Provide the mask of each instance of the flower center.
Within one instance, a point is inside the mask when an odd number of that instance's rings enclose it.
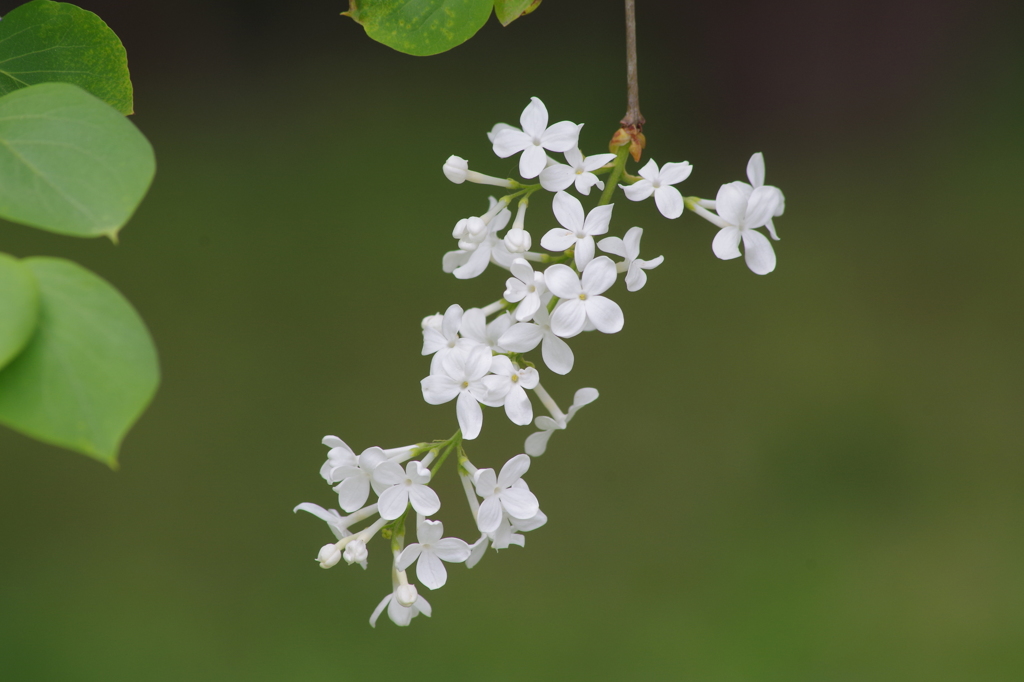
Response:
[[[494,493],[495,495],[499,495],[502,491],[502,489],[501,488],[496,486],[494,489]]]
[[[404,484],[405,486],[409,487],[413,485],[413,482],[409,478],[405,479]]]
[[[466,389],[470,386],[469,385],[468,381],[464,381],[463,383],[462,381],[461,387],[462,389]]]
[[[586,293],[582,293],[579,295],[579,299],[581,300],[585,300],[587,299],[587,295]]]
[[[517,374],[513,374],[512,376],[511,374],[511,381],[514,383],[518,382],[519,378]]]
[[[456,339],[453,339],[449,341],[447,345],[450,348],[454,348],[456,345]]]
[[[528,288],[528,292],[531,293],[535,293],[536,291],[536,287],[533,285],[529,285]]]

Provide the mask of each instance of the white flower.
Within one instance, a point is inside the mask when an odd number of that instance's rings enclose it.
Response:
[[[457,349],[443,358],[439,373],[430,375],[420,382],[424,400],[430,404],[440,405],[457,398],[457,416],[464,439],[471,440],[478,436],[482,425],[483,416],[479,403],[488,401],[488,389],[483,380],[490,368],[492,354],[486,346],[476,345],[469,350]]]
[[[465,563],[468,568],[472,568],[480,561],[489,545],[494,547],[496,551],[514,545],[521,547],[525,546],[525,538],[521,533],[536,529],[544,525],[547,521],[547,517],[541,510],[535,516],[527,520],[514,519],[504,514],[498,529],[491,533],[482,534],[480,538],[470,546],[471,554]]]
[[[389,618],[398,626],[408,626],[413,618],[421,613],[430,618],[432,611],[430,605],[423,597],[417,594],[411,606],[403,606],[396,597],[396,593],[403,587],[393,577],[393,592],[387,595],[376,607],[370,618],[370,624],[374,628],[381,613],[387,608]]]
[[[441,321],[440,328],[432,326],[423,326],[423,346],[421,352],[424,356],[433,354],[431,365],[431,373],[439,372],[440,364],[444,357],[456,348],[470,349],[475,343],[471,340],[460,338],[458,333],[463,323],[464,313],[462,307],[454,303],[446,311]]]
[[[333,472],[339,467],[351,465],[355,463],[356,457],[351,449],[346,443],[336,436],[330,435],[322,438],[322,443],[326,446],[330,448],[327,461],[323,464],[320,470],[320,474],[330,485],[339,481],[342,479],[335,477]]]
[[[481,274],[491,261],[507,270],[515,256],[507,248],[497,233],[506,227],[511,217],[511,212],[506,208],[502,208],[484,226],[478,238],[472,234],[473,218],[467,221],[465,229],[465,237],[459,237],[459,250],[445,253],[442,264],[444,272],[454,274],[456,278],[463,279],[473,278]],[[491,197],[492,205],[497,202]],[[458,224],[456,230],[460,229]]]
[[[372,447],[365,450],[350,463],[343,464],[335,469],[332,474],[335,480],[342,482],[332,489],[338,494],[339,504],[344,511],[351,513],[363,507],[369,495],[373,472],[377,466],[388,459],[386,454],[380,447]],[[375,486],[375,491],[379,492]]]
[[[435,314],[424,317],[421,323],[421,329],[425,330],[429,328],[433,329],[439,332],[441,332],[443,328],[443,315],[436,313]]]
[[[569,374],[574,364],[574,355],[567,343],[552,332],[550,324],[550,317],[546,308],[542,304],[533,315],[533,323],[524,322],[513,325],[499,340],[500,345],[510,351],[520,353],[529,352],[542,343],[542,357],[546,366],[552,371],[561,375]]]
[[[528,179],[537,177],[546,165],[545,149],[554,152],[565,152],[577,146],[580,126],[568,121],[563,121],[548,127],[548,112],[539,98],[533,97],[530,104],[525,108],[520,118],[522,132],[509,126],[498,131],[493,138],[493,150],[498,157],[505,158],[523,151],[519,164],[521,177]]]
[[[541,244],[544,248],[554,251],[564,251],[575,246],[575,263],[578,270],[583,270],[594,257],[595,249],[594,236],[607,233],[612,212],[613,205],[596,206],[584,219],[584,212],[581,202],[574,197],[564,192],[558,192],[553,199],[552,208],[554,215],[564,229],[553,228],[541,238]]]
[[[604,190],[604,184],[593,172],[615,159],[615,154],[607,153],[594,155],[584,158],[580,150],[576,147],[565,152],[565,157],[569,165],[558,164],[549,166],[540,173],[540,181],[543,188],[553,192],[564,190],[574,183],[577,191],[584,195],[589,195],[591,187],[596,185],[599,190]]]
[[[765,186],[754,188],[746,183],[738,181],[721,186],[716,198],[716,209],[725,226],[720,229],[712,244],[713,251],[718,258],[725,260],[740,257],[739,242],[743,241],[745,261],[750,270],[759,275],[768,274],[776,268],[776,258],[770,240],[755,229],[767,225],[779,206],[781,195],[777,188]]]
[[[405,548],[396,562],[397,570],[404,571],[414,562],[418,561],[416,574],[418,579],[427,587],[432,590],[440,588],[446,583],[447,573],[442,561],[457,563],[465,562],[470,554],[469,545],[463,540],[451,537],[442,539],[443,525],[440,521],[423,520],[417,524],[417,543],[412,543]]]
[[[464,340],[469,344],[476,344],[484,346],[493,352],[500,353],[507,352],[500,346],[499,339],[512,324],[513,320],[511,314],[506,312],[498,315],[489,323],[486,322],[486,313],[481,309],[475,308],[466,311],[462,319],[460,332]]]
[[[599,241],[598,246],[601,250],[625,258],[623,262],[616,264],[617,272],[626,272],[626,288],[631,292],[641,289],[647,281],[647,276],[644,270],[654,269],[664,261],[663,255],[649,261],[639,259],[640,243],[643,231],[641,227],[632,227],[627,232],[624,239],[616,237],[609,237]]]
[[[551,329],[554,334],[566,338],[572,337],[583,331],[588,322],[603,333],[616,333],[622,329],[624,322],[622,310],[616,303],[601,295],[613,285],[616,277],[616,265],[606,256],[599,256],[591,261],[583,271],[582,280],[565,264],[552,265],[545,272],[545,280],[550,291],[561,300],[551,316]]]
[[[431,472],[418,461],[408,461],[404,472],[399,464],[391,461],[385,461],[376,467],[373,475],[376,482],[382,486],[383,490],[380,495],[378,503],[379,512],[382,519],[393,520],[402,515],[410,503],[417,512],[426,516],[432,515],[440,509],[441,503],[436,493],[426,485],[430,480]]]
[[[520,323],[529,320],[540,307],[542,297],[547,291],[543,273],[534,271],[529,262],[521,258],[516,258],[510,268],[513,277],[506,279],[506,289],[503,296],[508,302],[520,302],[515,311],[515,317]]]
[[[530,467],[530,456],[521,454],[510,459],[502,468],[500,474],[496,476],[493,469],[479,469],[474,478],[477,493],[482,499],[477,520],[479,530],[484,534],[497,530],[501,521],[503,511],[513,518],[522,519],[531,519],[539,510],[538,500],[528,489],[514,485]]]
[[[763,153],[759,152],[752,155],[747,166],[747,175],[751,185],[755,189],[764,186],[765,172]],[[773,213],[773,217],[777,217],[783,214],[785,207],[785,201],[783,193],[777,187],[769,186],[765,186],[777,193],[777,204]],[[779,240],[772,219],[769,219],[765,224],[771,236],[775,240]]]
[[[625,192],[627,198],[633,201],[640,201],[650,197],[653,192],[659,211],[667,218],[673,219],[679,217],[683,211],[683,200],[679,191],[670,185],[678,184],[688,178],[692,171],[692,166],[687,162],[666,164],[660,169],[652,158],[638,173],[642,179],[631,185],[619,185]]]
[[[547,443],[555,430],[564,430],[580,408],[596,400],[600,396],[595,388],[581,388],[574,394],[574,402],[561,422],[546,416],[536,418],[535,427],[542,429],[527,438],[525,446],[526,453],[532,456],[540,456],[546,451]]]
[[[528,367],[520,370],[506,355],[493,356],[490,370],[493,374],[484,378],[484,380],[489,389],[489,399],[494,406],[504,405],[507,416],[513,423],[523,426],[528,425],[533,419],[533,408],[525,389],[534,389],[539,382],[539,375],[535,368]]]
[[[342,553],[334,543],[323,545],[316,558],[321,568],[327,569],[336,565],[342,559]]]

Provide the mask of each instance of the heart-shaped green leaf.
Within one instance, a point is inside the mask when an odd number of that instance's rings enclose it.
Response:
[[[37,287],[31,271],[17,259],[6,254],[0,253],[0,370],[19,354],[28,342],[36,328],[39,308]]]
[[[148,189],[155,171],[155,159],[150,144],[128,119],[77,86],[60,83],[47,83],[17,90],[0,98],[0,217],[62,234],[84,237],[106,235],[113,238],[129,219]]]
[[[503,26],[507,26],[515,20],[532,12],[540,5],[541,0],[494,0],[494,5],[495,13],[500,22]]]
[[[160,377],[155,347],[145,325],[127,300],[106,281],[71,261],[52,258],[30,258],[22,261],[37,281],[40,295],[40,313],[37,331],[20,355],[0,372],[0,423],[41,441],[75,450],[115,467],[120,442],[153,397]]]
[[[46,82],[64,82],[78,85],[124,114],[133,114],[133,91],[128,70],[126,52],[119,38],[97,15],[71,4],[40,0],[35,0],[10,11],[0,22],[0,95],[28,86]]]
[[[486,22],[490,15],[494,0],[350,0],[350,9],[345,13],[363,26],[368,36],[398,51],[417,56],[427,56],[447,51],[471,38]]]

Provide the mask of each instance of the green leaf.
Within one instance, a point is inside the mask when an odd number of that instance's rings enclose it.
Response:
[[[127,300],[103,279],[71,261],[52,258],[31,258],[21,261],[35,277],[40,291],[40,316],[38,330],[22,353],[0,373],[0,423],[41,441],[78,451],[115,467],[118,449],[125,434],[151,401],[160,378],[155,347],[145,325]]]
[[[39,311],[38,290],[32,272],[17,259],[6,254],[0,253],[0,370],[22,351],[36,329]]]
[[[0,98],[0,217],[61,234],[84,237],[106,235],[113,238],[129,219],[148,189],[155,171],[155,161],[151,145],[132,123],[101,101],[72,84],[49,83],[21,89]]]
[[[350,0],[350,10],[343,13],[363,25],[368,36],[398,51],[417,56],[427,56],[447,51],[471,38],[486,22],[490,15],[494,0]]]
[[[503,26],[507,26],[515,20],[532,12],[539,6],[542,0],[494,0],[494,5],[495,13],[500,22]]]
[[[133,90],[128,70],[126,52],[119,38],[97,15],[70,4],[41,0],[35,0],[10,11],[0,22],[0,96],[27,86],[48,82],[64,82],[78,85],[124,114],[133,114]]]

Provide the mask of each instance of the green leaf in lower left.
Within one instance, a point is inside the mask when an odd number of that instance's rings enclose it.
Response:
[[[77,264],[63,259],[38,257],[21,261],[34,277],[39,288],[39,327],[26,348],[0,374],[0,423],[41,441],[73,450],[115,467],[121,441],[152,399],[159,382],[159,368],[155,347],[144,323],[128,301],[106,281]]]

